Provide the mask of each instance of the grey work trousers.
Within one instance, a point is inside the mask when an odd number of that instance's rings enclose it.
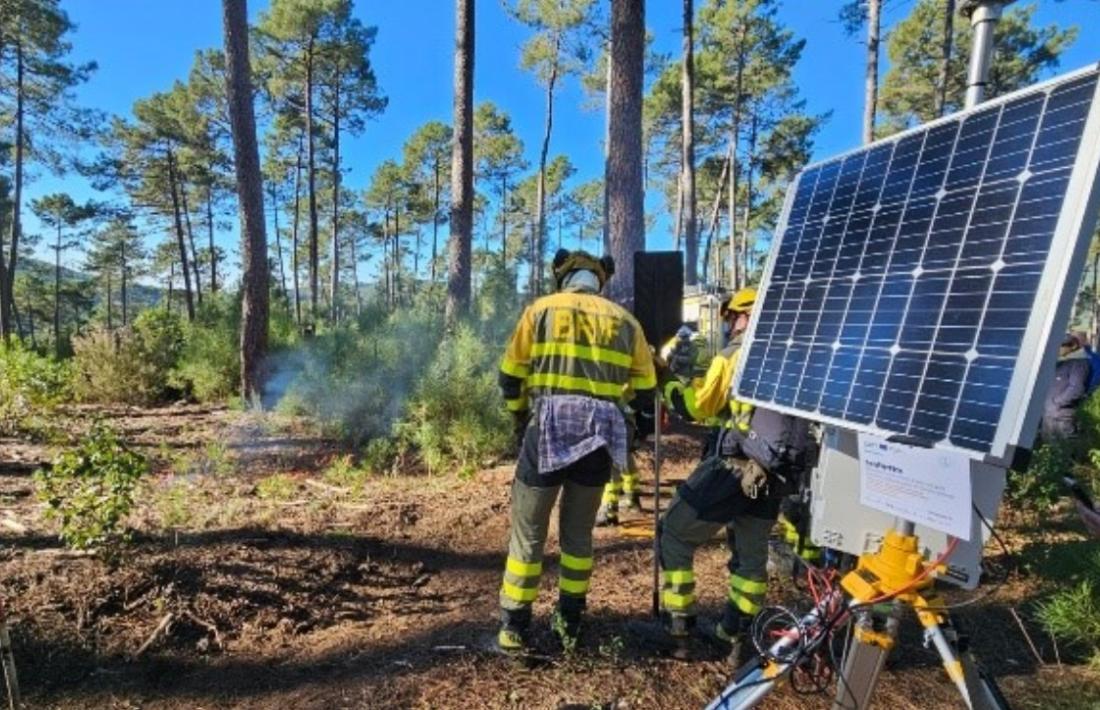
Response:
[[[712,539],[717,532],[725,526],[731,554],[729,567],[728,618],[754,616],[762,607],[766,596],[768,541],[776,520],[739,515],[724,523],[700,519],[694,508],[677,495],[662,518],[660,532],[660,554],[663,573],[662,604],[668,614],[691,617],[696,613],[695,584],[693,568],[694,555],[697,548]]]
[[[560,495],[559,518],[559,532],[561,551],[559,579],[559,591],[562,604],[576,610],[583,608],[593,564],[592,532],[602,493],[602,486],[584,486],[567,479],[560,485],[541,487],[530,486],[517,478],[512,485],[511,530],[507,562],[500,594],[500,606],[506,613],[529,609],[537,597],[539,581],[541,576],[544,551],[552,510]]]

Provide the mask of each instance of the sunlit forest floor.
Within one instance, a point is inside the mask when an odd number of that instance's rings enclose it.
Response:
[[[31,472],[51,458],[47,446],[0,439],[0,581],[5,587],[21,684],[29,708],[221,708],[506,707],[699,708],[722,689],[733,671],[719,652],[686,663],[667,657],[651,615],[651,540],[601,528],[588,624],[579,652],[567,658],[557,652],[546,624],[557,584],[551,563],[537,607],[537,652],[526,664],[494,654],[497,595],[507,534],[510,467],[505,461],[468,479],[453,475],[430,477],[413,468],[348,486],[330,472],[344,451],[300,421],[190,405],[158,409],[72,408],[63,410],[65,427],[77,432],[102,417],[155,462],[140,491],[132,544],[115,564],[62,549],[33,494]],[[1070,649],[1059,649],[1029,614],[1040,588],[1057,580],[1059,562],[1092,549],[1070,516],[1038,522],[1003,511],[1000,524],[1015,555],[1009,562],[992,547],[990,557],[1013,572],[997,593],[959,613],[979,659],[997,679],[1015,708],[1100,708],[1100,675]],[[961,707],[933,651],[923,649],[916,620],[910,620],[875,697],[878,708]],[[723,543],[716,539],[697,560],[701,599],[710,618],[717,616],[725,587]],[[673,483],[686,477],[699,446],[681,433],[670,439],[668,474]],[[825,695],[803,696],[786,686],[765,701],[766,708],[826,708],[831,702]],[[794,601],[796,590],[788,579],[770,585],[775,600]]]

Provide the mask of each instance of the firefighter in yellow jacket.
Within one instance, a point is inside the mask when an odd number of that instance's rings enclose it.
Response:
[[[730,397],[742,341],[758,293],[747,287],[733,294],[722,308],[723,318],[730,328],[730,343],[714,358],[701,385],[691,388],[674,379],[664,386],[665,397],[676,413],[692,420],[714,424],[702,462],[680,489],[661,521],[662,604],[667,629],[674,638],[685,639],[695,623],[695,584],[692,562],[695,549],[725,526],[730,550],[728,598],[723,617],[716,627],[717,637],[737,647],[750,619],[763,607],[767,586],[768,539],[779,514],[779,497],[756,493],[764,490],[775,475],[792,476],[805,468],[805,449],[810,446],[805,422],[766,410],[755,411],[753,406]]]
[[[649,411],[657,383],[652,356],[639,323],[628,311],[599,295],[615,268],[609,256],[598,259],[582,251],[558,250],[552,264],[557,293],[540,298],[527,307],[516,326],[500,366],[500,384],[507,408],[515,415],[519,454],[512,490],[511,534],[500,596],[502,624],[496,641],[502,650],[513,652],[525,649],[544,561],[543,554],[551,512],[559,497],[559,532],[561,551],[559,566],[559,597],[553,628],[567,649],[576,643],[593,565],[592,531],[602,492],[614,466],[626,470],[628,453],[628,432],[624,414],[625,392],[633,392],[632,408]]]

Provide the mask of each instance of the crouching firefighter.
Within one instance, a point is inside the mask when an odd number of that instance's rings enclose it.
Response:
[[[722,618],[714,629],[718,639],[733,645],[733,654],[739,656],[744,635],[766,600],[769,537],[777,519],[781,500],[801,486],[816,457],[817,448],[806,420],[762,408],[753,409],[747,428],[734,427],[721,429],[714,454],[703,460],[680,488],[660,523],[660,552],[663,575],[662,598],[665,628],[675,641],[687,641],[697,620],[693,560],[696,549],[725,527],[730,551],[727,601]]]
[[[503,651],[522,651],[526,646],[544,561],[543,554],[552,510],[560,495],[559,510],[559,599],[552,626],[567,649],[576,644],[593,566],[592,531],[602,492],[614,466],[626,471],[628,455],[628,433],[623,411],[627,391],[633,393],[633,408],[650,411],[656,382],[651,353],[639,323],[625,309],[599,295],[615,268],[610,256],[597,259],[582,251],[558,250],[551,265],[558,292],[539,299],[527,307],[516,326],[501,363],[500,384],[506,405],[516,418],[519,454],[512,490],[510,540],[500,596],[502,623],[496,642]]]

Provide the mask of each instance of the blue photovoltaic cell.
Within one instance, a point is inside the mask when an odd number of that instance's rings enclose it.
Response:
[[[996,104],[804,170],[796,184],[748,349],[743,358],[739,395],[751,399],[982,453],[989,453],[1049,249],[1096,87],[1096,71]]]

